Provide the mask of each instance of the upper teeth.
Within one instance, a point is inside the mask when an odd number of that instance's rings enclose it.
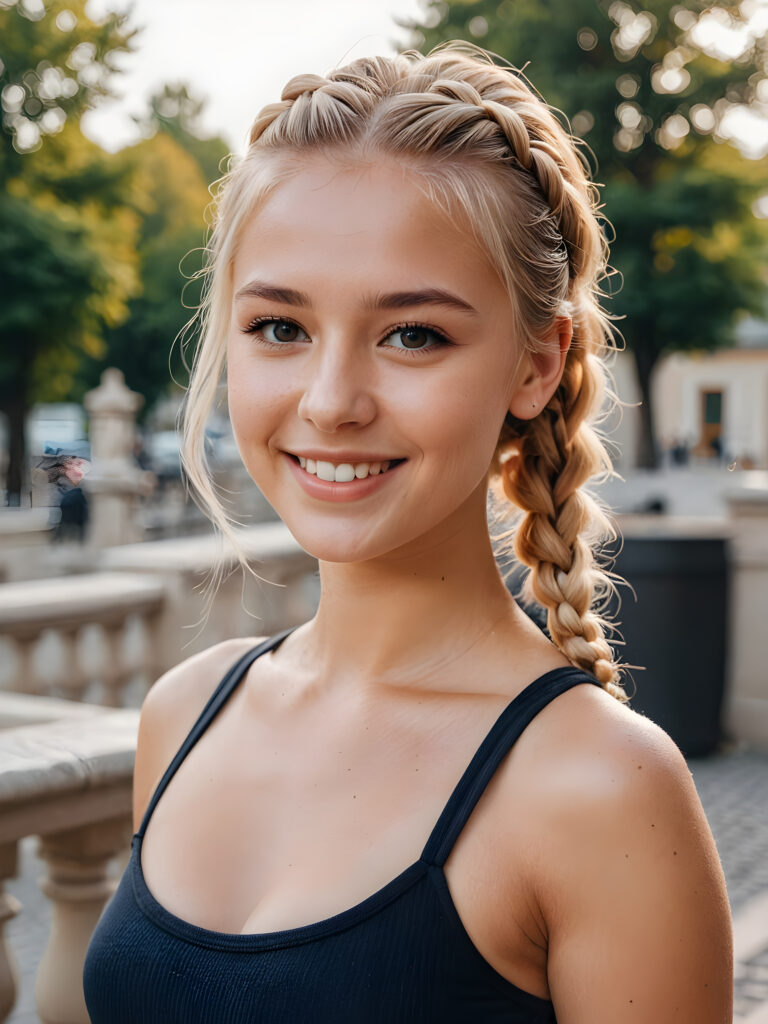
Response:
[[[350,482],[355,479],[363,479],[371,475],[376,475],[387,470],[390,465],[390,461],[352,464],[348,463],[336,464],[326,461],[318,461],[298,456],[301,467],[310,473],[327,482]]]

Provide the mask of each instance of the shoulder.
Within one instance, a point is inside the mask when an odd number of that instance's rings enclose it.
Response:
[[[580,841],[593,859],[596,839],[619,842],[623,860],[632,859],[631,851],[623,849],[622,841],[632,835],[637,852],[655,849],[664,837],[677,832],[683,819],[689,826],[694,820],[708,829],[690,771],[680,749],[663,729],[594,685],[574,687],[551,702],[529,726],[530,735],[522,750],[532,797],[539,809],[538,820],[546,829],[550,838],[573,847],[569,862],[575,865]]]
[[[144,697],[141,710],[141,717],[157,717],[169,712],[174,716],[188,707],[191,713],[197,705],[197,715],[224,675],[236,661],[265,638],[242,637],[225,640],[191,656],[174,666],[157,679]]]
[[[184,660],[162,675],[151,687],[144,698],[140,713],[133,781],[134,831],[138,828],[151,795],[175,753],[181,745],[224,675],[235,662],[264,638],[234,638],[214,645]]]
[[[724,1022],[732,993],[730,916],[723,875],[715,845],[689,769],[678,747],[661,728],[594,686],[578,686],[555,699],[532,723],[519,762],[534,823],[525,829],[530,848],[529,883],[548,937],[548,974],[553,998],[574,1022],[618,1020],[631,1004],[637,1022],[665,1019],[671,1003],[681,1008],[681,1019]],[[612,964],[608,974],[597,969],[597,964]]]
[[[526,743],[528,756],[536,759],[538,785],[556,807],[566,795],[579,797],[579,802],[594,800],[596,808],[614,800],[639,799],[643,792],[653,791],[659,783],[692,786],[692,777],[681,751],[667,733],[653,722],[591,682],[568,690],[549,703],[530,724],[524,734],[533,742]]]

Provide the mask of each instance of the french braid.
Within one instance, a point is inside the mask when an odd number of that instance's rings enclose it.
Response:
[[[317,152],[352,164],[391,157],[415,173],[414,180],[436,202],[471,230],[508,288],[515,321],[515,343],[533,353],[540,351],[558,316],[571,315],[574,331],[561,382],[546,408],[530,420],[505,419],[489,473],[489,482],[522,513],[513,544],[518,559],[529,568],[528,593],[547,610],[549,635],[573,663],[593,673],[608,691],[625,700],[598,606],[611,586],[609,575],[597,566],[594,549],[610,531],[609,521],[583,486],[597,473],[610,471],[610,458],[592,425],[602,405],[606,355],[613,340],[609,318],[599,306],[599,282],[606,274],[608,249],[598,218],[599,193],[573,140],[519,72],[497,66],[488,54],[469,44],[446,44],[426,56],[412,51],[393,58],[367,57],[322,76],[301,74],[288,82],[279,101],[260,111],[249,133],[247,154],[220,182],[203,307],[205,326],[187,399],[185,461],[190,480],[213,520],[224,530],[228,523],[199,461],[206,403],[223,365],[222,336],[230,299],[225,271],[232,259],[243,223],[275,186],[302,166],[297,154]]]

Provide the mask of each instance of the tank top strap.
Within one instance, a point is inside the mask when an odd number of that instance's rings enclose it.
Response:
[[[452,793],[425,846],[421,859],[429,864],[442,867],[476,805],[501,762],[533,718],[556,697],[577,685],[588,682],[601,686],[595,677],[575,667],[567,666],[552,670],[539,677],[523,689],[502,712],[483,741]]]
[[[151,815],[163,792],[188,753],[206,729],[242,679],[250,665],[261,655],[277,648],[282,641],[297,627],[290,627],[261,642],[242,656],[231,666],[210,697],[183,743],[170,763],[157,786],[143,817],[140,827],[134,836],[143,837]]]

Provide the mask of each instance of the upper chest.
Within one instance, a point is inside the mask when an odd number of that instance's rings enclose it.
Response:
[[[147,885],[158,902],[182,920],[220,932],[259,933],[299,927],[328,918],[359,904],[417,861],[458,780],[503,706],[503,701],[456,700],[451,706],[363,708],[345,717],[294,714],[288,721],[253,715],[245,687],[237,688],[180,765],[152,813],[141,849],[141,864]],[[520,988],[547,997],[545,949],[537,942],[541,926],[531,909],[530,845],[525,822],[529,811],[523,775],[517,771],[515,750],[507,757],[459,835],[444,869],[450,893],[469,938],[496,970]],[[521,823],[513,832],[504,823],[512,819]]]

